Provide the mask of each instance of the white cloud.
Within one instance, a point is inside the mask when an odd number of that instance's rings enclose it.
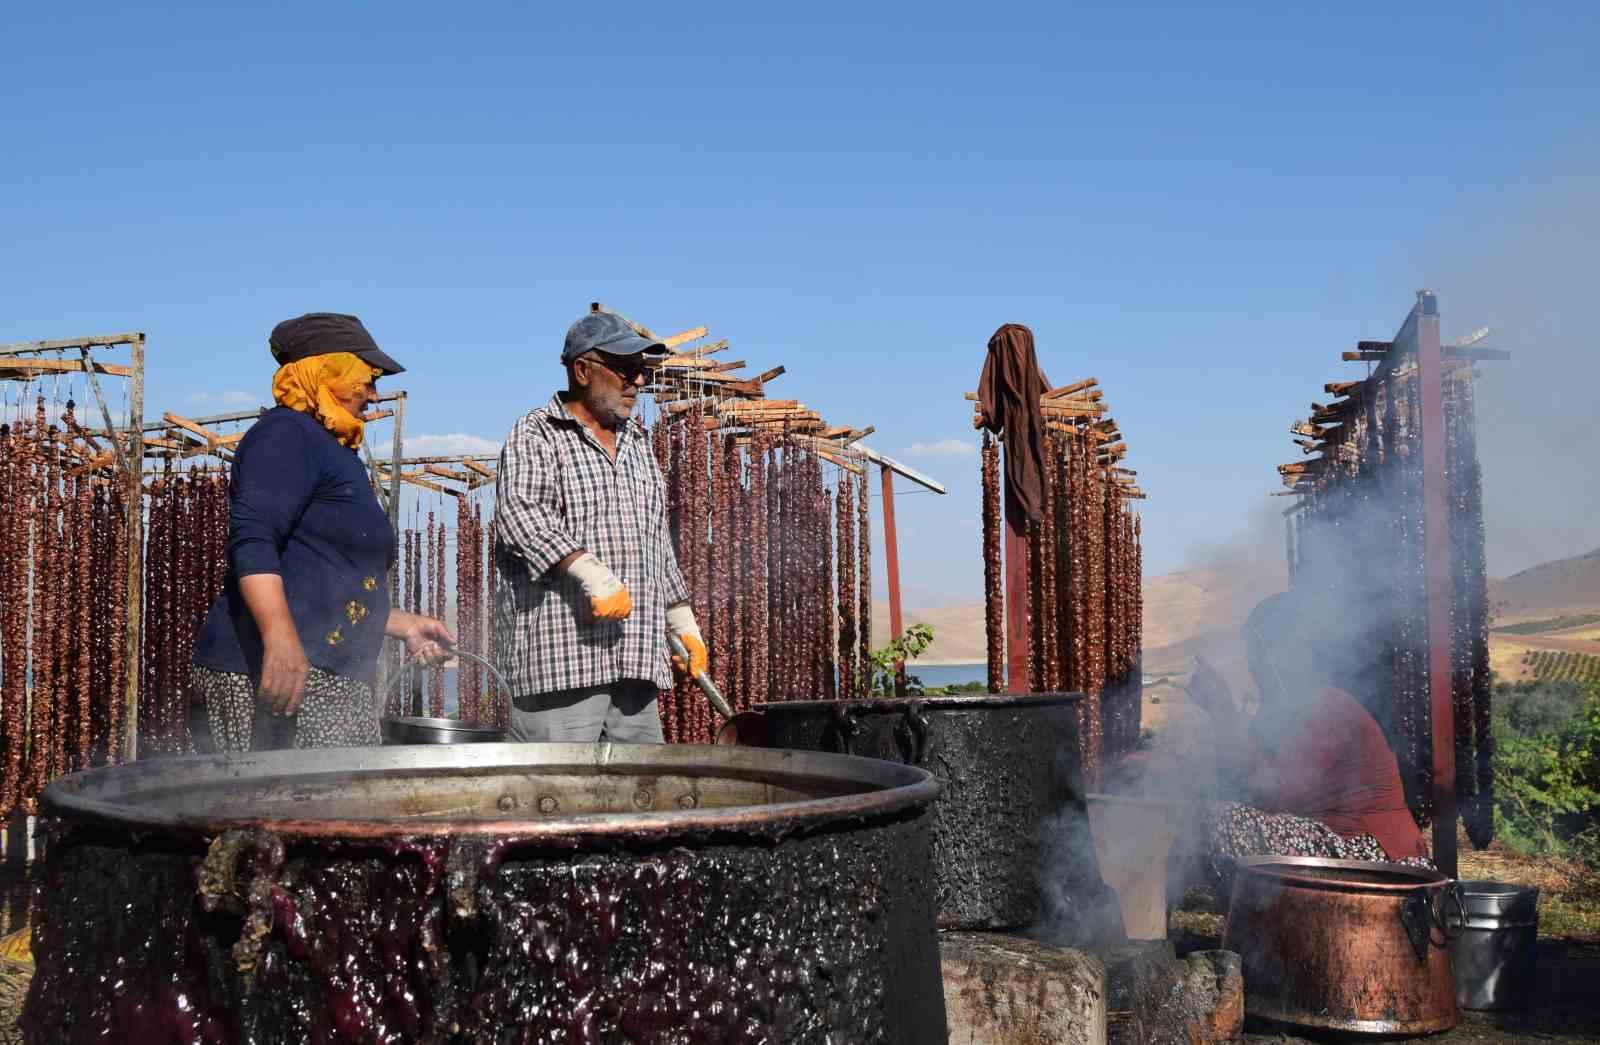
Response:
[[[498,454],[502,444],[479,436],[458,432],[446,434],[422,434],[406,437],[404,441],[405,455],[409,457],[459,455],[479,455]]]
[[[927,442],[916,442],[907,448],[906,455],[914,457],[963,457],[975,454],[977,447],[971,440],[954,438]]]
[[[229,389],[218,391],[200,391],[191,393],[186,397],[185,402],[192,405],[214,407],[224,410],[263,405],[262,397],[243,390]]]

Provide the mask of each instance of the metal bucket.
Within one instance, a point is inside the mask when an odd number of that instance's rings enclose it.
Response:
[[[1460,881],[1465,911],[1465,931],[1450,946],[1458,1006],[1473,1010],[1506,1010],[1526,1008],[1534,992],[1537,955],[1537,887],[1525,887],[1488,881]]]

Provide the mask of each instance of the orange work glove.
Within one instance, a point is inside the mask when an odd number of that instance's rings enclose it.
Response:
[[[591,553],[585,552],[568,567],[568,571],[579,583],[585,595],[589,598],[593,617],[602,620],[622,620],[630,615],[632,608],[631,596],[623,584],[610,569]]]
[[[671,657],[673,667],[681,678],[688,678],[706,671],[709,663],[709,654],[691,607],[685,603],[668,608],[666,616],[668,630],[679,638],[689,655],[689,662],[686,666],[681,657],[675,655]]]

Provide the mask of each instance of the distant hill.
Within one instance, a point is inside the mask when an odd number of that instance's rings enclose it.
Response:
[[[1523,621],[1600,611],[1600,548],[1586,554],[1536,565],[1506,578],[1490,581],[1490,601],[1495,614],[1495,625],[1512,624]]]
[[[1252,606],[1282,586],[1281,575],[1227,564],[1217,568],[1192,569],[1144,578],[1144,670],[1147,675],[1186,674],[1195,654],[1212,659],[1230,680],[1248,686],[1239,627]],[[1496,625],[1600,613],[1600,553],[1599,549],[1583,555],[1545,563],[1489,583]],[[935,627],[935,643],[923,663],[981,663],[987,658],[981,601],[906,611],[906,624],[929,623]],[[887,605],[874,605],[874,646],[888,641]]]

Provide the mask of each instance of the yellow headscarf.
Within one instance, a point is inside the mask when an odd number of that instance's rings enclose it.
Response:
[[[285,364],[278,369],[272,380],[272,393],[276,404],[314,415],[346,448],[357,449],[362,441],[364,422],[341,405],[336,397],[348,397],[370,381],[376,379],[383,372],[350,353],[338,352],[312,356]]]

